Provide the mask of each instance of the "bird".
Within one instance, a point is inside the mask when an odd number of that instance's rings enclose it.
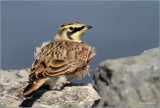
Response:
[[[23,97],[28,99],[32,98],[36,90],[42,86],[43,85],[49,85],[50,88],[54,90],[61,90],[64,86],[64,84],[68,82],[72,79],[76,77],[81,80],[88,73],[89,75],[89,71],[88,71],[90,63],[93,58],[96,54],[95,49],[90,46],[86,43],[81,40],[82,36],[86,30],[93,28],[91,27],[93,26],[86,25],[79,22],[67,22],[59,27],[57,33],[54,38],[51,42],[44,42],[41,47],[42,48],[36,48],[36,52],[34,55],[34,61],[30,69],[29,74],[29,79],[28,84],[24,89],[22,93]]]

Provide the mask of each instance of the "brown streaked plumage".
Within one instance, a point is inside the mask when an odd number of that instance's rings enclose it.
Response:
[[[95,54],[93,49],[84,42],[80,41],[81,37],[86,30],[91,28],[91,26],[87,26],[78,22],[70,22],[62,25],[59,29],[53,41],[46,44],[43,44],[41,49],[36,48],[38,49],[35,55],[35,60],[32,65],[31,70],[30,68],[29,82],[26,88],[24,89],[23,94],[26,98],[33,97],[31,96],[35,93],[33,92],[38,89],[41,85],[45,84],[49,84],[53,89],[61,89],[61,88],[66,81],[70,80],[75,77],[79,78],[79,79],[85,76],[85,75],[88,71],[89,65],[91,61]]]

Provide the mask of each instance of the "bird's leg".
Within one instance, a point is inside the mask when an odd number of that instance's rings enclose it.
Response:
[[[65,81],[64,84],[70,84],[72,82],[68,81]]]

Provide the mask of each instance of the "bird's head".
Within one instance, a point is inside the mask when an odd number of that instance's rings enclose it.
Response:
[[[62,39],[74,41],[79,42],[81,42],[81,38],[83,34],[86,30],[90,29],[93,27],[77,22],[69,22],[64,24],[60,27],[59,28],[57,34],[55,38],[56,39]]]

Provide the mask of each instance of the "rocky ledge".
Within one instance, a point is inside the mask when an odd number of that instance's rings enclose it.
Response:
[[[45,86],[43,86],[37,91],[35,96],[31,99],[24,99],[21,94],[23,89],[27,84],[28,79],[28,75],[29,69],[24,69],[22,70],[13,70],[7,71],[1,70],[1,107],[19,107],[17,106],[24,107],[59,107],[90,107],[93,105],[94,101],[101,99],[100,98],[96,91],[93,88],[91,84],[86,84],[76,85],[74,84],[66,86],[63,90],[59,91],[53,90],[51,90]]]
[[[99,67],[95,70],[95,72],[92,84],[97,91],[101,97],[101,100],[96,102],[95,106],[100,107],[108,107],[106,106],[113,107],[156,107],[158,108],[159,104],[159,56],[160,58],[159,48],[155,48],[155,49],[148,50],[137,56],[128,57],[112,60],[108,60],[101,63],[100,63]]]

